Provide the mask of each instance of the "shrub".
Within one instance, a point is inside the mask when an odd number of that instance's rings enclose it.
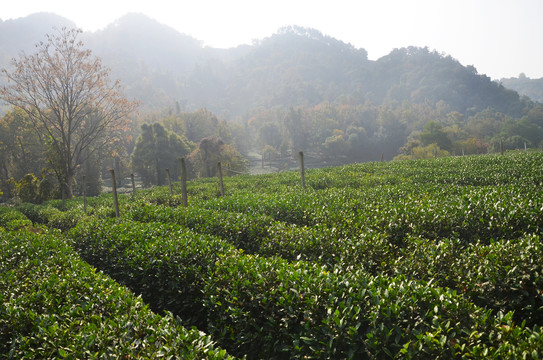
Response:
[[[142,300],[80,260],[74,252],[61,241],[49,235],[35,235],[27,233],[10,234],[0,231],[0,245],[3,250],[0,255],[0,346],[0,358],[11,359],[34,358],[150,358],[160,357],[224,359],[229,357],[224,350],[217,348],[210,338],[195,330],[187,330],[169,314],[162,317],[151,312]]]
[[[15,208],[4,206],[0,206],[0,226],[4,227],[7,230],[19,230],[23,228],[32,226],[32,222],[23,214]]]

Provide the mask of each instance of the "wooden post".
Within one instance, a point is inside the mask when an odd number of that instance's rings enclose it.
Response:
[[[434,146],[434,158],[437,158],[437,148],[438,147]]]
[[[306,188],[305,179],[304,159],[303,151],[300,151],[299,154],[300,165],[301,183],[303,189],[305,189]]]
[[[180,172],[181,178],[182,198],[182,202],[185,207],[188,205],[187,194],[187,178],[185,160],[184,158],[180,158]]]
[[[120,217],[118,200],[117,189],[116,185],[115,174],[114,169],[110,169],[110,171],[112,179],[112,185],[114,202],[115,214],[116,217]]]
[[[383,162],[384,160],[384,153],[382,153],[381,156],[380,161]]]
[[[168,182],[170,195],[173,195],[172,183],[171,180],[169,168],[166,168],[167,180]]]
[[[130,174],[132,186],[133,192],[134,196],[136,192],[136,188],[134,174],[132,173]]]
[[[524,149],[526,153],[527,151],[527,144],[528,143],[524,142]]]
[[[264,168],[264,151],[262,154],[261,165],[261,167]]]
[[[87,210],[87,206],[86,191],[86,177],[87,176],[83,175],[82,180],[82,187],[83,203],[84,211],[86,214]]]
[[[67,188],[66,183],[65,181],[61,183],[61,187],[62,203],[62,211],[66,210],[65,209],[66,198],[66,194]]]
[[[504,152],[503,147],[503,140],[500,140],[500,153],[502,156]]]
[[[225,195],[224,185],[223,180],[223,175],[222,171],[221,162],[218,162],[217,165],[219,178],[220,190],[221,196],[224,197]]]

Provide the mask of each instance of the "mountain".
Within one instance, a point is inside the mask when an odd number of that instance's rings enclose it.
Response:
[[[141,14],[132,13],[122,17],[102,30],[84,34],[84,43],[112,69],[112,76],[123,81],[128,97],[140,99],[143,109],[162,109],[178,102],[184,110],[193,110],[204,107],[226,118],[240,117],[256,108],[310,107],[324,102],[362,104],[368,101],[377,105],[394,102],[446,103],[450,110],[470,115],[488,107],[518,118],[526,105],[518,93],[478,73],[473,66],[466,67],[450,56],[423,48],[412,47],[393,50],[390,54],[375,61],[368,60],[366,51],[325,35],[316,30],[293,26],[281,29],[275,34],[252,44],[231,49],[215,49],[202,46],[202,42]],[[0,67],[7,67],[9,58],[16,56],[20,50],[27,51],[55,26],[75,26],[71,21],[55,15],[42,13],[0,23]]]
[[[60,28],[63,27],[76,27],[74,22],[58,15],[50,13],[36,13],[23,18],[11,20],[0,21],[0,60],[2,65],[7,61],[17,55],[22,51],[26,52],[30,52],[34,49],[34,45],[38,42],[44,39],[44,35],[51,32],[54,27]]]
[[[323,101],[336,101],[344,92],[356,87],[355,80],[359,73],[365,73],[369,63],[366,50],[355,48],[338,40],[325,36],[316,30],[297,27],[287,27],[277,33],[254,44],[245,54],[228,62],[217,58],[208,61],[204,64],[197,66],[188,79],[186,90],[183,95],[197,106],[218,104],[232,114],[242,114],[253,108],[285,106],[308,106],[315,105]]]
[[[408,101],[414,103],[420,103],[429,102],[433,104],[444,102],[455,112],[474,114],[489,107],[506,114],[513,116],[520,116],[525,106],[517,93],[492,80],[485,75],[479,74],[473,66],[464,66],[450,56],[423,48],[410,47],[395,50],[376,61],[375,65],[371,72],[369,85],[366,90],[372,94],[371,98],[374,102],[381,103],[391,101]]]
[[[525,76],[525,74],[520,74],[518,78],[507,78],[501,79],[501,83],[505,86],[516,91],[520,94],[528,97],[535,101],[543,103],[543,78],[535,79],[531,79]]]

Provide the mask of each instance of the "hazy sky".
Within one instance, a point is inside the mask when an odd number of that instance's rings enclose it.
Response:
[[[297,25],[314,28],[328,35],[368,51],[370,59],[376,59],[389,53],[392,49],[407,46],[425,46],[450,55],[465,65],[474,65],[478,71],[495,79],[518,76],[522,71],[530,78],[543,78],[543,0],[293,0],[144,0],[86,0],[5,0],[0,9],[0,19],[4,20],[22,17],[35,12],[53,12],[74,21],[81,29],[93,31],[102,28],[128,12],[140,12],[195,38],[212,47],[230,47],[248,43],[272,35],[281,27],[288,25]]]

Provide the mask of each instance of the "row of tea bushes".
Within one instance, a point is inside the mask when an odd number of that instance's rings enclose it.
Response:
[[[68,230],[77,225],[78,221],[79,221],[87,216],[81,208],[75,207],[69,210],[63,211],[51,205],[37,205],[29,203],[24,203],[17,206],[16,209],[35,224],[57,229],[63,231]]]
[[[427,282],[408,280],[404,277],[369,276],[363,272],[350,269],[328,272],[323,268],[303,262],[289,263],[276,258],[241,257],[237,258],[224,258],[207,287],[209,299],[206,303],[212,318],[210,333],[223,339],[242,352],[257,357],[260,352],[293,358],[391,358],[395,357],[416,358],[503,358],[540,357],[543,343],[543,333],[540,327],[527,328],[523,325],[515,325],[511,313],[494,315],[474,305],[455,292],[434,286]]]
[[[487,220],[465,206],[469,201],[482,214],[494,215],[489,207],[495,199],[484,199],[487,191],[504,193],[519,194],[529,199],[542,197],[539,185],[543,183],[543,153],[517,153],[506,156],[486,156],[447,158],[402,162],[353,164],[338,168],[316,169],[307,172],[316,178],[322,177],[321,185],[302,190],[300,186],[292,183],[296,176],[295,172],[262,176],[242,176],[225,179],[230,189],[227,197],[218,199],[217,184],[214,179],[202,179],[189,182],[189,194],[191,206],[249,214],[270,216],[275,220],[311,226],[324,223],[331,227],[341,228],[363,226],[367,223],[367,216],[376,216],[381,219],[392,218],[394,231],[404,231],[405,222],[420,224],[419,219],[403,218],[416,210],[426,218],[435,210],[445,212],[447,216],[459,214],[465,217]],[[170,195],[167,187],[159,187],[138,191],[137,195],[120,195],[119,200],[122,214],[139,205],[158,205],[177,206],[181,205],[178,183],[174,183],[175,195]],[[71,213],[63,218],[59,214],[51,226],[66,228],[75,225],[68,219],[79,218],[82,211],[82,199],[66,201],[65,209],[60,201],[51,201],[45,207],[66,210]],[[103,217],[114,217],[112,196],[103,195],[88,200],[88,214]],[[371,220],[367,225],[381,227],[390,225]],[[43,223],[39,216],[27,215],[33,221]],[[439,231],[450,231],[446,222]],[[471,228],[464,232],[469,236],[473,233]],[[440,235],[431,227],[428,231]],[[476,199],[477,192],[482,195]],[[494,214],[501,209],[494,209]]]
[[[330,214],[339,214],[332,224],[344,215],[345,226],[336,225],[298,226],[274,220],[266,215],[250,215],[196,207],[176,208],[165,206],[136,206],[127,215],[137,221],[155,221],[180,224],[201,233],[219,236],[249,253],[255,253],[265,256],[279,256],[287,260],[306,260],[333,267],[339,264],[343,266],[355,266],[372,274],[406,274],[409,278],[433,280],[440,286],[446,286],[467,296],[472,301],[496,311],[515,310],[515,319],[519,322],[526,320],[529,325],[543,323],[543,289],[540,260],[539,243],[528,233],[541,233],[541,191],[537,189],[527,193],[527,188],[510,185],[446,190],[434,187],[422,195],[414,190],[400,190],[382,192],[383,196],[377,201],[375,192],[365,200],[373,198],[366,209],[362,208],[355,191],[340,190],[345,207],[354,211],[351,218],[338,206],[332,203],[335,191],[325,192]],[[27,214],[45,224],[66,224],[58,227],[67,228],[76,223],[74,214],[82,215],[74,209],[64,213],[55,208],[26,204],[22,208]],[[510,244],[500,258],[493,255],[494,247],[504,243]],[[18,218],[21,214],[6,207],[5,213]],[[534,246],[518,247],[529,239]],[[508,262],[497,262],[492,259],[509,259]],[[492,264],[492,271],[487,271],[487,264]],[[518,262],[519,266],[513,267],[508,264]],[[385,214],[382,220],[377,213]],[[476,250],[486,246],[486,251]]]
[[[195,233],[179,225],[156,223],[141,223],[122,219],[106,219],[82,222],[68,234],[73,240],[73,246],[87,262],[105,272],[118,282],[127,286],[137,293],[156,311],[168,310],[183,318],[185,323],[202,328],[206,326],[206,316],[203,312],[202,303],[202,290],[206,275],[211,271],[220,256],[238,253],[234,246],[218,238]]]
[[[0,230],[0,351],[1,359],[99,359],[158,358],[225,359],[231,357],[213,343],[209,337],[195,330],[187,330],[170,314],[162,316],[153,313],[141,299],[82,261],[76,253],[57,236],[50,234],[34,234],[22,231],[15,233]]]
[[[543,252],[543,244],[539,236],[529,235],[482,242],[468,242],[457,234],[448,238],[430,240],[420,235],[402,234],[402,247],[390,241],[389,233],[367,230],[355,236],[346,236],[340,229],[323,226],[299,226],[270,220],[264,217],[194,208],[175,208],[154,206],[135,209],[127,215],[137,221],[174,223],[189,227],[197,232],[216,235],[245,250],[267,257],[278,256],[288,261],[302,260],[320,264],[332,268],[339,266],[361,269],[372,275],[386,274],[392,276],[402,274],[411,279],[423,279],[427,281],[434,281],[437,285],[455,290],[472,301],[495,311],[515,311],[515,319],[519,322],[525,320],[530,325],[543,323],[543,264],[540,260]]]
[[[0,206],[0,226],[8,230],[18,230],[24,228],[31,227],[33,224],[26,216],[16,209],[12,207],[4,206]]]
[[[408,161],[362,163],[319,169],[307,169],[306,174],[306,184],[308,189],[321,190],[333,188],[344,189],[364,189],[382,186],[409,185],[424,185],[487,186],[517,184],[536,185],[543,185],[543,152],[513,152],[504,156],[494,155],[456,157]],[[242,176],[228,177],[224,179],[227,196],[246,193],[265,194],[274,194],[301,190],[299,173],[295,170],[290,172],[253,176]],[[217,179],[199,179],[188,182],[189,203],[197,203],[218,197],[220,193]],[[147,198],[150,203],[180,205],[180,184],[174,181],[173,186],[175,197],[171,200],[167,187],[158,187],[138,192],[139,196]]]
[[[391,241],[401,243],[407,235],[418,235],[437,240],[457,235],[467,242],[480,241],[489,242],[491,238],[517,237],[529,233],[539,234],[543,229],[543,190],[537,186],[513,185],[485,187],[425,186],[397,185],[367,189],[331,189],[319,191],[293,192],[260,195],[248,193],[204,202],[199,206],[211,210],[270,216],[275,220],[300,225],[315,226],[324,225],[330,228],[340,229],[347,236],[355,236],[369,230],[387,234]]]
[[[477,243],[464,246],[458,238],[447,239],[436,242],[430,242],[424,238],[414,237],[410,238],[406,247],[399,252],[397,258],[382,268],[382,272],[392,276],[405,275],[412,279],[421,279],[452,289],[463,295],[473,303],[495,312],[514,312],[514,318],[517,323],[524,323],[528,326],[543,326],[543,263],[541,259],[543,252],[543,241],[540,235],[527,235],[523,238],[495,240],[489,244]]]
[[[210,334],[220,345],[234,355],[252,358],[378,358],[397,356],[424,358],[538,356],[543,344],[543,334],[538,326],[528,328],[513,321],[512,314],[493,313],[474,304],[454,291],[433,285],[429,281],[408,279],[404,276],[374,276],[353,267],[329,269],[319,265],[301,261],[291,262],[275,257],[270,258],[244,254],[220,239],[191,232],[179,226],[156,223],[139,223],[125,220],[100,220],[80,224],[69,233],[75,246],[91,263],[96,262],[121,283],[126,283],[136,291],[142,291],[150,301],[167,309],[177,308],[185,321],[199,326]]]
[[[252,253],[259,252],[262,240],[266,238],[268,233],[268,227],[275,221],[267,216],[258,215],[254,216],[241,213],[229,212],[217,210],[205,209],[197,207],[183,207],[175,208],[167,206],[151,205],[143,205],[130,209],[124,217],[141,222],[156,222],[177,224],[189,228],[195,232],[205,234],[218,236],[231,243],[238,248],[248,253]]]
[[[529,153],[521,152],[512,152],[505,155],[482,155],[459,157],[448,157],[409,161],[397,161],[386,163],[364,163],[348,165],[338,168],[330,168],[316,171],[317,178],[326,178],[329,187],[347,187],[356,188],[380,185],[390,185],[407,184],[476,186],[505,185],[519,183],[538,185],[543,182],[543,152],[538,151]]]
[[[195,207],[181,208],[174,208],[167,206],[138,206],[127,212],[124,218],[140,222],[155,222],[176,224],[189,228],[197,233],[217,236],[249,254],[258,254],[264,256],[278,256],[288,261],[301,260],[309,261],[333,267],[340,263],[346,265],[357,265],[368,270],[376,270],[376,266],[387,260],[392,261],[396,259],[398,250],[390,245],[386,236],[372,230],[354,237],[345,237],[343,232],[336,228],[330,228],[324,225],[320,226],[298,226],[293,224],[277,221],[265,215],[254,215]]]

